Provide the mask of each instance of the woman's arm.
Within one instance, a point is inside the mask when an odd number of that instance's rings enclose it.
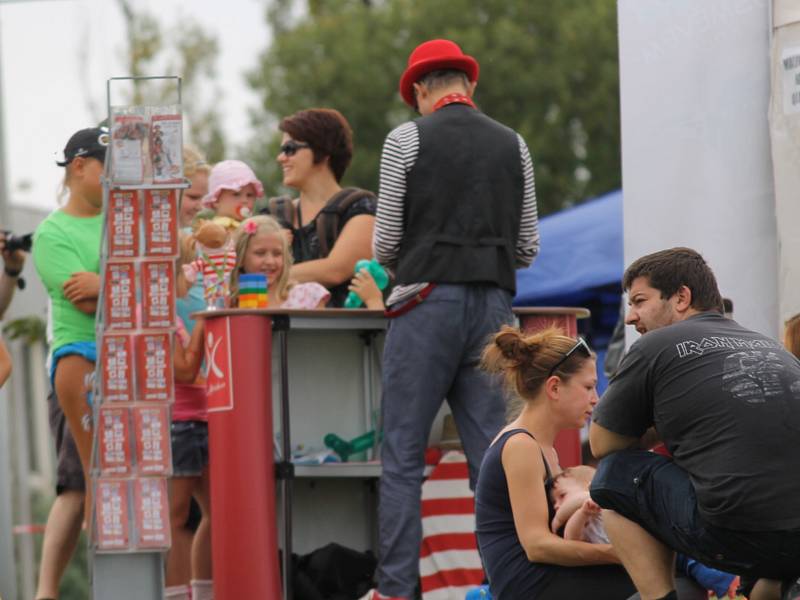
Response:
[[[204,346],[205,334],[204,319],[197,319],[188,344],[184,347],[180,340],[176,340],[173,359],[174,361],[174,372],[175,380],[180,383],[191,383],[196,379],[204,356]]]
[[[291,279],[300,282],[316,282],[328,288],[341,284],[347,281],[353,276],[356,262],[361,259],[370,259],[372,255],[372,239],[375,220],[374,216],[365,214],[355,216],[348,220],[335,243],[328,257],[304,262],[292,266],[290,274]]]
[[[524,435],[515,435],[508,440],[503,450],[502,462],[508,483],[510,500],[517,534],[529,560],[535,562],[565,566],[582,566],[618,563],[620,562],[611,546],[607,544],[591,544],[579,541],[564,540],[551,532],[549,526],[547,497],[543,483],[545,475],[544,465],[539,446],[533,439]]]

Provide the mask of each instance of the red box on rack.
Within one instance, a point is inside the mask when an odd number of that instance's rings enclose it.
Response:
[[[167,485],[166,479],[160,478],[142,478],[134,481],[134,505],[135,525],[138,533],[137,540],[137,548],[168,548],[171,542]]]
[[[128,490],[127,482],[123,480],[111,480],[102,478],[97,481],[95,502],[96,520],[96,545],[99,550],[123,550],[130,548],[129,523],[129,513]]]
[[[141,263],[142,291],[143,298],[142,309],[142,328],[158,328],[171,327],[175,325],[175,274],[174,263],[171,259],[162,261],[147,261]]]
[[[136,191],[112,191],[109,196],[108,219],[109,256],[113,258],[128,257],[137,257],[139,252],[139,208],[138,195]]]
[[[101,396],[103,402],[130,402],[134,401],[133,368],[134,353],[133,348],[133,338],[129,335],[119,335],[107,334],[102,337],[101,355],[100,359],[102,379],[101,384]]]
[[[176,190],[148,190],[145,195],[145,208],[144,212],[145,232],[145,255],[150,256],[175,256],[178,252],[178,235],[177,194]]]
[[[129,411],[127,408],[111,407],[101,407],[99,411],[98,434],[97,440],[99,451],[100,470],[103,475],[129,475],[132,471],[130,441]]]
[[[106,309],[105,320],[107,329],[133,329],[136,325],[135,302],[135,263],[128,261],[123,262],[111,262],[106,265],[105,276],[105,305]]]
[[[140,475],[169,475],[171,471],[171,442],[169,412],[168,406],[134,406],[133,415],[136,445],[137,470]]]
[[[146,402],[168,402],[172,400],[174,387],[173,362],[171,340],[171,332],[159,332],[157,333],[144,333],[137,336],[136,349],[136,362],[138,378],[138,390],[137,399]]]

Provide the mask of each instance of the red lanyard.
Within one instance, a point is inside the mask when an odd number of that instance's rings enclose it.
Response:
[[[441,98],[434,104],[433,111],[435,111],[449,104],[458,103],[465,104],[473,108],[477,108],[471,98],[464,94],[460,93],[451,93]]]

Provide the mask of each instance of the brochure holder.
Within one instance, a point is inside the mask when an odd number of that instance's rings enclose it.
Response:
[[[175,265],[178,254],[178,191],[190,187],[183,174],[182,153],[181,79],[177,77],[110,78],[107,83],[109,143],[103,180],[104,224],[101,258],[101,286],[96,323],[98,358],[93,389],[94,440],[90,483],[93,496],[91,520],[92,580],[94,600],[160,600],[163,594],[163,554],[171,545],[167,478],[171,475],[170,413],[174,395],[173,340],[176,327],[175,290]],[[174,104],[118,105],[112,99],[124,82],[135,86],[144,80],[158,80],[175,86]]]

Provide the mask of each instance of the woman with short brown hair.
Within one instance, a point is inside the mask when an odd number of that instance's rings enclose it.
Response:
[[[330,307],[342,307],[348,292],[347,288],[358,260],[372,258],[372,240],[377,200],[371,192],[354,188],[342,188],[340,182],[351,160],[353,150],[352,131],[345,117],[334,109],[319,108],[303,110],[283,119],[278,127],[283,133],[278,161],[282,169],[284,185],[299,191],[299,197],[292,200],[284,199],[271,203],[270,213],[292,232],[292,247],[295,263],[291,270],[291,279],[299,282],[318,282],[331,291]]]

